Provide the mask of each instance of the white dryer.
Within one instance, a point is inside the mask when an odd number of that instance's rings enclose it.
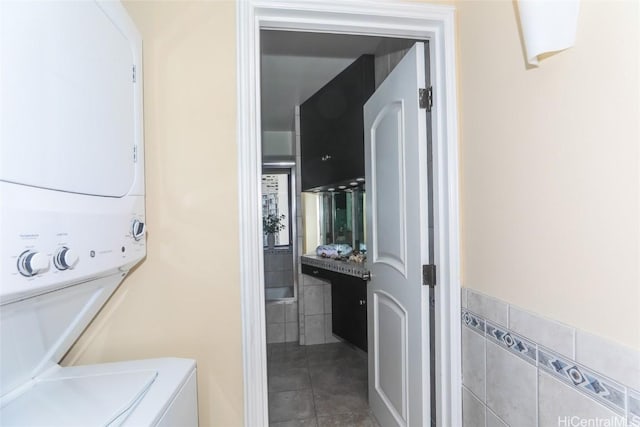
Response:
[[[145,255],[144,163],[142,117],[142,41],[134,25],[119,1],[55,1],[1,0],[0,11],[0,426],[197,426],[196,365],[192,359],[163,358],[83,366],[62,367],[58,364],[127,274]]]

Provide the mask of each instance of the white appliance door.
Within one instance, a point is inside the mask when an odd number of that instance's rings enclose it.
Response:
[[[56,365],[69,350],[117,287],[123,278],[123,274],[120,273],[89,281],[0,306],[0,396],[4,396]]]
[[[92,195],[120,197],[126,194],[133,184],[135,134],[133,56],[132,44],[96,1],[26,1],[2,0],[0,6],[0,180],[38,187]]]
[[[115,427],[121,425],[128,415],[144,397],[158,375],[154,369],[134,372],[118,372],[95,375],[58,378],[54,380],[42,379],[33,381],[29,389],[0,408],[0,423],[4,426],[24,427],[29,426],[64,427],[100,427],[104,426]]]
[[[427,426],[430,420],[429,397],[429,345],[428,288],[422,285],[422,265],[428,263],[428,193],[426,111],[419,108],[419,89],[425,86],[424,43],[416,43],[381,85],[364,106],[366,179],[367,185],[367,208],[368,258],[372,279],[368,286],[369,397],[371,409],[382,426]]]

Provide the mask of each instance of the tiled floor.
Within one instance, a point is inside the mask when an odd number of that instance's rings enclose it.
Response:
[[[269,415],[271,427],[323,427],[328,426],[379,427],[369,409],[367,395],[367,357],[365,353],[343,343],[301,346],[296,343],[268,344]]]

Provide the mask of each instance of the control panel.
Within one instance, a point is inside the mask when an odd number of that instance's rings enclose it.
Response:
[[[72,269],[76,265],[79,260],[78,254],[72,249],[66,246],[62,246],[57,249],[53,258],[53,262],[55,266],[55,268],[62,271],[63,270]]]
[[[121,198],[100,197],[50,191],[8,184],[0,182],[3,191],[0,263],[0,304],[23,298],[117,271],[126,271],[146,255],[145,239],[144,196],[128,196]],[[14,187],[21,187],[22,194],[16,194],[12,201]],[[33,199],[24,196],[25,191],[35,194]],[[30,200],[39,200],[31,204]]]
[[[47,256],[41,253],[31,250],[26,250],[18,256],[17,269],[24,277],[32,277],[49,269],[49,260]]]

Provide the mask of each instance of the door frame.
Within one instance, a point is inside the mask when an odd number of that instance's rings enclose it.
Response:
[[[436,358],[437,426],[462,425],[461,381],[459,211],[458,180],[458,142],[455,43],[455,11],[453,7],[394,0],[365,1],[361,0],[238,0],[236,12],[237,62],[237,113],[238,175],[240,228],[240,278],[244,387],[244,426],[268,425],[268,409],[263,264],[260,196],[262,171],[260,121],[260,29],[307,31],[421,39],[429,40],[431,81],[434,95],[432,115],[433,163],[434,261],[438,268],[438,284],[435,289],[436,309]]]

